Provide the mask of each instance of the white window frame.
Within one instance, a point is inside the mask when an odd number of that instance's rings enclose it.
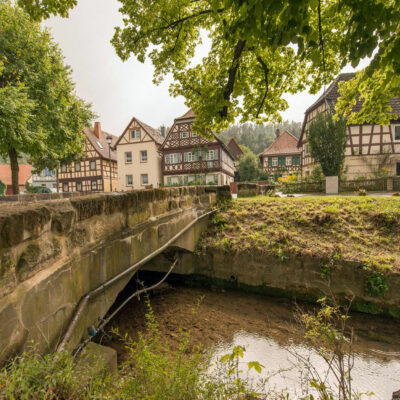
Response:
[[[141,185],[144,186],[148,185],[149,183],[148,174],[141,174]],[[143,178],[146,177],[146,182],[143,182]]]
[[[69,191],[69,187],[68,183],[63,183],[63,192],[68,192]],[[66,187],[66,191],[65,189]]]
[[[75,172],[81,172],[81,165],[80,161],[76,161],[78,162],[75,162],[74,166]],[[76,167],[79,166],[79,168]]]
[[[132,152],[125,152],[125,164],[131,164],[132,162]],[[130,160],[128,159],[128,155],[130,155]]]
[[[273,167],[277,167],[278,165],[278,157],[272,157],[272,165]]]
[[[140,162],[142,163],[146,163],[148,161],[147,154],[147,150],[144,150],[140,151]]]
[[[197,152],[185,152],[184,155],[184,162],[191,162],[198,161],[198,156]]]
[[[181,131],[181,137],[182,139],[190,137],[189,136],[189,135],[188,131]]]
[[[291,166],[292,164],[292,159],[289,155],[289,157],[286,157],[286,166]]]
[[[171,154],[166,154],[164,160],[165,158],[165,164],[176,164],[180,163],[180,153],[169,153]]]
[[[400,138],[398,139],[396,139],[396,126],[399,130],[400,128],[400,124],[394,124],[396,125],[392,125],[393,133],[393,141],[396,142],[400,142]]]
[[[93,161],[90,161],[90,163],[89,167],[90,171],[96,171],[97,167],[96,163],[97,164],[95,160],[91,160]],[[94,164],[94,168],[92,168],[93,162]]]
[[[62,165],[61,167],[61,171],[62,173],[66,173],[67,171],[67,165]]]
[[[191,132],[191,136],[194,137],[198,137],[198,133],[196,132]]]
[[[218,150],[216,149],[211,149],[213,150],[208,150],[205,155],[205,159],[208,161],[218,160]]]
[[[133,175],[125,175],[125,178],[126,186],[133,186]],[[129,178],[130,177],[131,182],[130,184],[128,178]]]
[[[140,139],[140,130],[135,129],[131,129],[130,132],[130,139],[132,140],[136,140]]]
[[[82,182],[76,182],[76,191],[82,191],[83,185],[82,187]],[[78,189],[78,185],[80,185],[80,189]]]
[[[98,189],[97,180],[92,180],[91,183],[91,190],[93,191],[97,191]]]

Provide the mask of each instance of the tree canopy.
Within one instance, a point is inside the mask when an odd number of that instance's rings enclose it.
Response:
[[[41,28],[39,23],[33,22],[26,13],[6,0],[0,0],[0,47],[2,51],[0,55],[0,156],[9,158],[12,172],[14,194],[18,192],[18,157],[24,153],[35,168],[40,169],[45,167],[54,168],[61,162],[68,162],[80,155],[84,147],[83,127],[88,125],[94,116],[89,106],[75,94],[70,68],[64,64],[63,56],[47,31]]]
[[[344,165],[345,151],[348,138],[346,121],[342,118],[337,119],[335,120],[330,112],[318,114],[311,123],[307,131],[307,140],[309,144],[311,157],[320,164],[322,171],[325,176],[339,176]]]
[[[124,27],[117,27],[112,42],[119,56],[124,60],[133,55],[140,61],[150,58],[155,68],[154,81],[158,82],[168,73],[172,73],[175,82],[170,89],[174,95],[184,95],[187,104],[195,111],[197,128],[201,130],[209,127],[224,128],[240,115],[243,121],[261,122],[279,120],[281,111],[289,107],[283,94],[297,92],[309,88],[311,93],[316,93],[322,86],[331,82],[341,68],[350,63],[355,68],[364,57],[371,57],[371,63],[352,80],[342,84],[343,97],[337,104],[338,111],[353,122],[373,121],[377,123],[384,123],[394,116],[386,103],[389,98],[400,95],[400,23],[400,0],[162,0],[120,0],[122,6],[120,10],[124,17]],[[42,18],[57,13],[65,16],[78,0],[17,0],[34,18]],[[198,65],[193,63],[196,47],[202,40],[202,33],[207,33],[212,44],[208,54]],[[358,93],[364,101],[363,109],[357,115],[351,111]]]

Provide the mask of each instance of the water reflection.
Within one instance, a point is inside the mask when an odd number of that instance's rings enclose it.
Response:
[[[293,396],[304,394],[301,385],[302,378],[301,373],[296,365],[297,361],[293,353],[297,353],[302,356],[309,356],[314,366],[322,373],[326,368],[326,363],[310,347],[293,342],[288,345],[279,344],[275,339],[243,331],[234,333],[232,343],[220,343],[216,348],[216,357],[231,352],[234,346],[240,345],[247,348],[241,363],[245,364],[250,361],[258,361],[265,366],[263,373],[269,375],[268,388],[280,391],[284,389]],[[352,375],[353,379],[353,387],[360,393],[375,393],[371,398],[384,400],[391,399],[392,393],[400,388],[400,359],[397,354],[384,354],[380,349],[376,352],[389,357],[372,356],[374,349],[367,354],[363,353],[356,354]],[[249,377],[255,379],[261,376],[252,370]],[[244,370],[248,368],[242,366]]]

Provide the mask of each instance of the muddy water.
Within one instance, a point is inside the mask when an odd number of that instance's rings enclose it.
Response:
[[[295,360],[288,350],[295,351],[302,355],[311,355],[314,364],[321,373],[325,365],[305,343],[301,331],[295,321],[294,314],[295,307],[290,301],[276,299],[233,291],[213,291],[205,289],[196,289],[179,286],[169,286],[152,297],[151,303],[162,333],[168,340],[172,347],[177,346],[180,328],[190,329],[192,344],[207,347],[214,346],[218,355],[227,353],[237,344],[243,345],[246,349],[244,361],[260,361],[265,367],[264,374],[272,374],[279,370],[286,370],[270,378],[268,385],[278,390],[286,389],[292,394],[301,394],[299,369],[293,366]],[[352,314],[351,323],[355,331],[355,347],[356,355],[353,373],[353,385],[360,392],[373,392],[378,399],[390,399],[392,392],[400,389],[400,324],[393,320],[361,314]],[[117,328],[122,336],[126,333],[134,340],[139,332],[145,330],[145,306],[143,301],[133,301],[115,318],[110,328]],[[127,355],[123,345],[115,336],[107,344],[116,349],[120,360],[125,359]]]

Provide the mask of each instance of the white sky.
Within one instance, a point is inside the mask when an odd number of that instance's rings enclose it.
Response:
[[[163,83],[157,86],[152,83],[153,67],[149,60],[142,64],[132,57],[126,62],[122,62],[116,54],[110,42],[113,35],[115,26],[122,26],[121,15],[118,11],[120,3],[116,0],[78,0],[78,5],[71,11],[68,19],[56,17],[44,22],[46,26],[50,27],[54,39],[59,43],[67,62],[73,68],[73,78],[76,83],[77,94],[82,98],[92,103],[94,111],[98,114],[103,129],[119,137],[125,127],[133,116],[156,128],[163,124],[171,126],[174,119],[187,111],[183,97],[174,98],[169,95],[168,87],[171,81],[167,78]],[[283,114],[284,119],[302,121],[305,109],[318,97],[305,92],[286,96],[290,106]],[[352,68],[346,68],[345,71],[352,71]]]

